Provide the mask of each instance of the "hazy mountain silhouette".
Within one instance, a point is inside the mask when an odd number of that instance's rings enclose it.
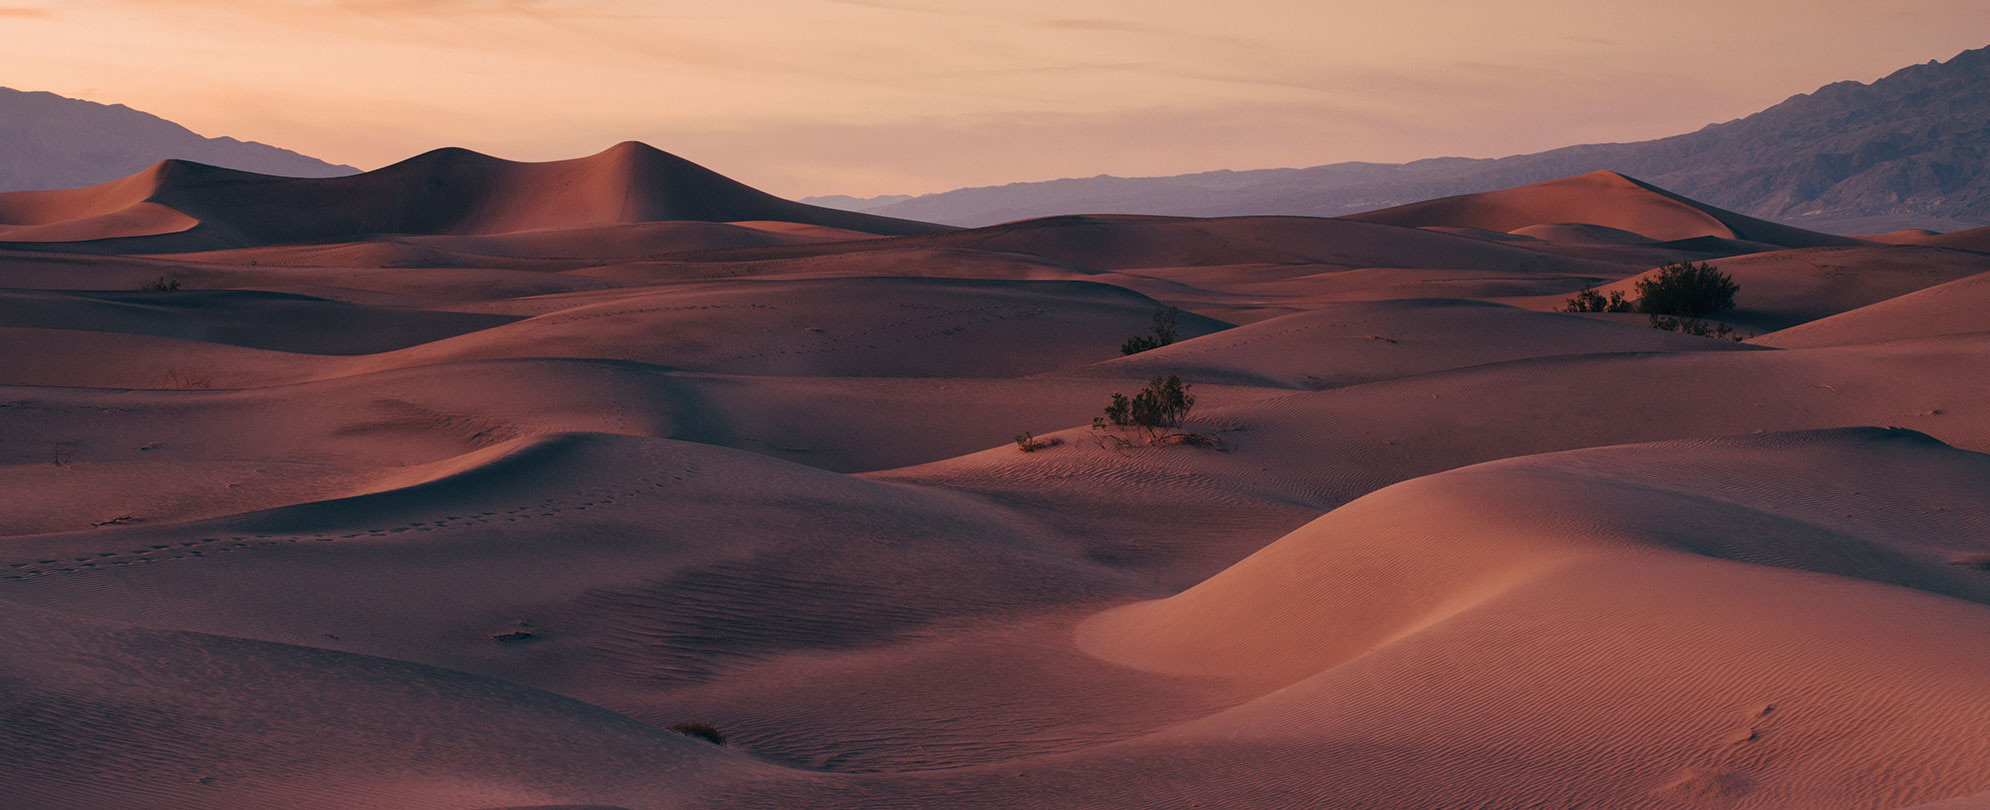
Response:
[[[1097,177],[957,190],[898,201],[821,202],[891,216],[959,225],[977,225],[1063,213],[1131,213],[1206,216],[1261,214],[1336,216],[1439,197],[1504,188],[1601,170],[1617,171],[1732,211],[1820,230],[1859,234],[1919,226],[1945,231],[1990,223],[1990,48],[1964,52],[1951,60],[1907,67],[1871,84],[1838,82],[1735,121],[1711,125],[1693,133],[1644,142],[1584,145],[1501,159],[1438,158],[1404,164],[1340,163],[1309,168],[1213,172],[1158,178]]]
[[[304,177],[326,177],[357,173],[354,167],[332,164],[278,147],[228,138],[206,138],[170,121],[120,105],[106,105],[45,93],[0,88],[0,191],[74,188],[102,183],[135,174],[165,159],[180,159],[264,174]]]

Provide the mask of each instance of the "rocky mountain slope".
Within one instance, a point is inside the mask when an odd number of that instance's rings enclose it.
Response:
[[[1696,132],[1647,142],[1573,146],[1542,153],[1495,159],[1438,158],[1403,164],[1343,163],[1299,169],[1214,172],[1158,178],[1097,177],[959,190],[898,201],[883,199],[839,205],[904,218],[971,226],[1061,213],[1131,213],[1205,216],[1277,214],[1336,216],[1438,197],[1497,189],[1601,170],[1621,172],[1735,212],[1819,230],[1864,234],[1918,226],[1947,232],[1990,222],[1990,48],[1964,52],[1951,60],[1908,67],[1870,84],[1838,82],[1738,120],[1708,126]]]
[[[105,105],[42,92],[27,92],[0,87],[0,191],[72,188],[97,184],[135,174],[164,159],[181,159],[263,174],[304,177],[323,177],[353,174],[359,170],[263,144],[227,138],[206,138],[168,120],[120,105]]]

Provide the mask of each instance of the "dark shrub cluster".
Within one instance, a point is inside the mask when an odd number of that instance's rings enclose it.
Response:
[[[1169,307],[1154,313],[1150,335],[1139,335],[1128,338],[1121,346],[1122,355],[1130,355],[1172,344],[1177,338],[1178,308]]]
[[[1631,312],[1633,308],[1622,291],[1611,291],[1607,298],[1592,286],[1586,286],[1572,297],[1567,299],[1562,311],[1574,313],[1620,313]]]
[[[1636,281],[1637,307],[1639,312],[1655,315],[1696,318],[1733,308],[1738,286],[1733,279],[1710,264],[1676,263],[1661,266],[1656,273]]]
[[[1718,338],[1739,342],[1753,336],[1738,331],[1726,323],[1710,323],[1699,318],[1651,315],[1648,322],[1651,328],[1682,333],[1695,336]]]
[[[668,727],[668,731],[691,737],[699,738],[716,745],[726,745],[726,736],[718,729],[709,723],[694,721],[685,721],[676,723]]]
[[[1190,387],[1174,375],[1156,378],[1132,397],[1115,392],[1103,415],[1094,419],[1094,428],[1117,427],[1145,428],[1150,431],[1181,426],[1194,404],[1195,396],[1189,391]]]
[[[1018,434],[1013,438],[1020,452],[1028,453],[1061,444],[1061,440],[1053,437],[1038,437],[1028,430]]]

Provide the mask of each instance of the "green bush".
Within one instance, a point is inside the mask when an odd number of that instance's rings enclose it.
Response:
[[[182,288],[178,280],[162,276],[156,280],[148,283],[138,288],[143,291],[176,291]]]
[[[1646,314],[1696,318],[1733,308],[1738,286],[1733,279],[1710,264],[1677,263],[1661,266],[1655,274],[1639,279],[1636,283],[1638,311]]]

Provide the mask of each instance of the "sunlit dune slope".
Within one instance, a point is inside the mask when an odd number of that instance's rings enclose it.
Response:
[[[1498,232],[1517,232],[1531,227],[1575,223],[1600,226],[1661,241],[1709,237],[1756,242],[1783,247],[1806,247],[1857,243],[1853,239],[1807,231],[1753,218],[1705,205],[1608,170],[1508,189],[1457,196],[1348,216],[1350,220],[1412,226],[1463,226]]]

